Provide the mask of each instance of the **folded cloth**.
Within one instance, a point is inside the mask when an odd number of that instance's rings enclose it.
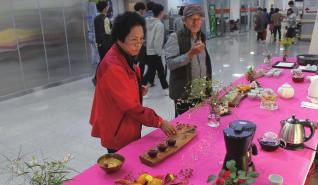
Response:
[[[313,109],[317,109],[318,111],[318,104],[311,103],[309,102],[302,101],[301,103],[301,107]]]

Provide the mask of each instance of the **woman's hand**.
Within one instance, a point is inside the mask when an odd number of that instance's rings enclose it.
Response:
[[[171,136],[176,135],[176,130],[174,126],[169,122],[165,120],[164,120],[161,125],[160,129],[168,136]]]
[[[146,96],[148,94],[149,90],[149,86],[146,85],[145,87],[143,84],[142,89],[142,96]]]

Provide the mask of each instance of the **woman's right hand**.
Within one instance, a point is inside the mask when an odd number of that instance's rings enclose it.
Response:
[[[168,136],[171,136],[176,135],[176,130],[174,126],[169,122],[165,120],[164,120],[161,125],[160,129]]]

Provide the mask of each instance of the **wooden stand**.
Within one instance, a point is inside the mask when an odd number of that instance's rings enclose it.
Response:
[[[178,123],[176,127],[177,129],[177,134],[172,138],[176,139],[176,143],[175,146],[168,146],[166,150],[164,152],[160,152],[157,148],[157,146],[154,147],[150,149],[158,150],[158,153],[156,157],[152,158],[148,155],[147,151],[139,157],[141,161],[141,162],[149,166],[154,166],[167,158],[178,151],[179,150],[196,136],[196,127],[195,125],[181,124]],[[166,140],[162,142],[166,144]]]

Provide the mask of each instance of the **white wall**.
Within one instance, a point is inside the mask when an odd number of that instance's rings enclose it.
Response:
[[[119,14],[123,13],[125,10],[124,4],[124,0],[114,0],[112,1],[113,5],[113,11],[114,17]]]
[[[236,20],[240,18],[240,0],[231,0],[230,3],[230,19]]]
[[[309,54],[318,54],[318,14],[317,12],[316,18],[315,25],[313,30],[311,42],[309,50]]]
[[[182,5],[182,0],[168,0],[168,9],[169,11],[172,7],[172,9],[177,9],[177,7]]]

